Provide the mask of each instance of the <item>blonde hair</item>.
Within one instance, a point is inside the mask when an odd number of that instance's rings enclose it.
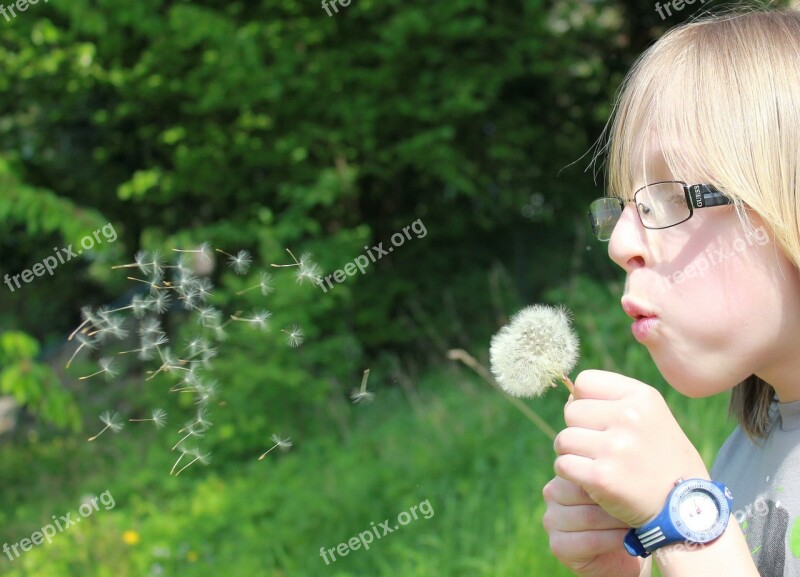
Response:
[[[608,195],[631,200],[637,165],[646,171],[645,161],[649,146],[658,146],[672,175],[687,175],[713,185],[732,197],[743,226],[752,230],[747,214],[750,209],[760,216],[789,260],[800,269],[800,12],[793,10],[755,10],[707,16],[668,31],[635,62],[623,83],[611,118],[594,157],[608,150]],[[768,411],[775,389],[754,375],[734,387],[729,410],[743,428],[752,438],[765,436],[768,423]]]

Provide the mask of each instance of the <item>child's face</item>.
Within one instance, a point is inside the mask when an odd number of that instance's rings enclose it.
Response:
[[[783,401],[793,400],[791,391],[781,392],[780,383],[800,368],[796,359],[796,344],[800,335],[800,275],[776,244],[759,217],[750,210],[754,233],[746,234],[732,205],[697,209],[688,221],[668,229],[650,230],[642,226],[633,203],[628,203],[614,230],[609,245],[609,256],[627,272],[623,304],[633,304],[657,317],[654,321],[641,322],[636,338],[646,346],[665,379],[679,391],[689,396],[706,396],[729,389],[753,373],[774,385]],[[691,175],[670,175],[658,154],[648,160],[647,182],[636,182],[636,189],[650,182],[675,179],[697,184]]]

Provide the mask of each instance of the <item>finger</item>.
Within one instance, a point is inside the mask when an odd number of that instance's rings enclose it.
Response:
[[[564,409],[564,414],[565,424],[569,427],[579,427],[601,431],[606,430],[613,417],[619,412],[619,403],[614,401],[587,399],[579,399],[568,404]]]
[[[548,530],[556,530],[566,532],[574,532],[613,529],[628,529],[628,525],[613,517],[598,505],[587,505],[565,506],[556,503],[548,506],[548,510],[545,514],[547,521],[546,525]]]
[[[583,370],[576,378],[574,384],[574,399],[594,399],[617,400],[639,387],[648,386],[641,382],[617,373],[598,370]]]
[[[556,532],[550,535],[550,548],[557,557],[574,561],[585,560],[591,560],[599,555],[624,551],[623,541],[627,532],[625,529],[610,529],[606,530],[577,532]]]
[[[583,488],[563,478],[557,476],[547,483],[543,489],[543,495],[546,501],[568,506],[573,505],[595,505],[596,503]]]
[[[565,454],[557,457],[554,464],[554,469],[557,475],[582,487],[586,487],[590,482],[592,478],[592,470],[594,463],[593,459],[582,456],[571,454]]]
[[[586,457],[592,459],[597,458],[603,450],[604,439],[608,436],[599,431],[577,427],[570,427],[561,431],[556,437],[554,441],[554,450],[559,455],[571,454]]]

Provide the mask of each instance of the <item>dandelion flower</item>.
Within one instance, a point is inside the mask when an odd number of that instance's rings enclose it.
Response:
[[[570,316],[568,310],[542,305],[532,305],[518,312],[507,326],[503,327],[491,340],[490,353],[491,370],[498,383],[504,391],[513,396],[534,397],[540,396],[548,387],[554,387],[556,381],[561,380],[568,384],[567,374],[574,368],[578,358],[578,340],[570,324]]]

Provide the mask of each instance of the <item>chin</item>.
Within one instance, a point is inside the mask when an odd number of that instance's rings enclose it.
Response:
[[[657,367],[664,378],[671,387],[683,395],[690,398],[706,398],[730,389],[732,385],[719,382],[718,379],[709,375],[697,374],[687,374],[685,367],[665,366],[656,362]]]

